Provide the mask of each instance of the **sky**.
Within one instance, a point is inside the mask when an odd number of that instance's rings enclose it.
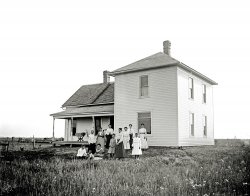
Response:
[[[215,138],[250,138],[250,124],[249,120],[250,104],[250,60],[249,56],[250,46],[250,3],[246,1],[215,0],[205,1],[192,0],[188,1],[150,1],[146,0],[142,1],[109,1],[66,1],[60,0],[24,1],[0,1],[0,136],[14,137],[51,137],[53,120],[49,114],[61,111],[61,105],[82,85],[102,82],[102,71],[107,70],[111,71],[128,64],[163,50],[162,43],[165,39],[171,41],[171,55],[182,62],[216,81],[219,85],[214,87],[214,130]],[[61,137],[64,133],[64,120],[55,120],[55,137]]]

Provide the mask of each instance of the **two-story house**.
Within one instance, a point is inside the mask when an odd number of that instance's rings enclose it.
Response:
[[[149,146],[183,146],[210,145],[214,145],[214,126],[213,103],[213,85],[218,85],[213,80],[175,59],[170,56],[170,42],[166,40],[163,44],[163,51],[150,56],[133,63],[110,72],[104,71],[104,80],[102,84],[87,85],[83,86],[62,105],[66,110],[50,115],[56,118],[65,118],[65,141],[77,140],[76,134],[93,129],[96,130],[101,126],[104,130],[110,123],[115,130],[132,124],[135,130],[139,130],[140,124],[144,123],[147,133]],[[110,84],[109,80],[110,75],[115,77],[115,82]]]

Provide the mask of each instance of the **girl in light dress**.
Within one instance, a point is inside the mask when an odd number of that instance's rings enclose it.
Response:
[[[113,158],[114,156],[116,143],[115,136],[115,134],[112,134],[112,137],[109,144],[109,148],[108,153],[110,158]]]
[[[139,134],[141,141],[141,148],[144,149],[148,149],[147,136],[147,132],[145,128],[143,123],[142,122],[141,127],[139,130]]]
[[[123,140],[124,148],[125,150],[129,150],[130,148],[130,142],[129,144],[130,138],[130,134],[127,128],[128,127],[124,127],[123,136]]]
[[[97,145],[100,144],[102,149],[104,149],[104,130],[103,132],[102,128],[100,128],[98,134],[97,135],[97,139],[96,143]]]
[[[133,142],[132,147],[133,145],[132,155],[135,155],[135,159],[139,159],[139,155],[142,155],[141,144],[141,140],[138,136],[138,133],[135,133],[135,137],[133,138]]]

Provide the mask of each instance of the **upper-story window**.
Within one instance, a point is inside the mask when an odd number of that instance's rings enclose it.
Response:
[[[206,95],[207,97],[206,92],[206,86],[204,83],[202,86],[202,102],[205,103],[206,103],[207,99],[207,98]]]
[[[194,83],[193,78],[189,78],[189,98],[192,99],[194,98]]]
[[[142,76],[140,76],[140,97],[147,97],[148,95],[148,91],[149,87],[148,82],[148,76],[146,75]]]

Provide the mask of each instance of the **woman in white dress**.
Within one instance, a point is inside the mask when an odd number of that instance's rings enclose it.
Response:
[[[128,127],[124,127],[123,136],[123,140],[124,148],[125,150],[129,150],[130,148],[130,143],[129,142],[130,138],[130,134],[127,128]]]
[[[139,134],[141,141],[141,148],[144,149],[148,149],[147,136],[147,132],[145,128],[143,123],[142,122],[141,127],[139,130]]]
[[[142,155],[141,144],[141,140],[138,136],[138,133],[135,133],[135,137],[133,138],[133,142],[132,147],[133,145],[132,155],[135,155],[135,159],[139,159],[139,155]]]

